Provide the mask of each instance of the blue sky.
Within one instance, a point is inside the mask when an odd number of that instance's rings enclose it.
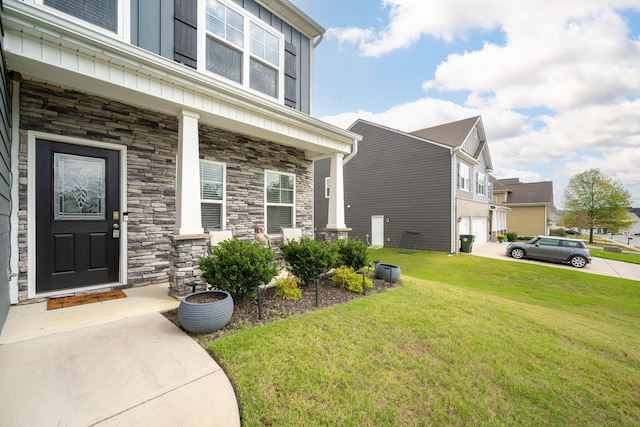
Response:
[[[640,2],[636,0],[541,0],[523,3],[511,0],[350,0],[290,0],[328,31],[314,53],[314,116],[343,128],[362,118],[407,132],[477,115],[482,115],[497,178],[518,177],[527,182],[553,180],[555,205],[561,209],[564,190],[571,177],[593,167],[620,181],[631,194],[634,206],[640,207]]]

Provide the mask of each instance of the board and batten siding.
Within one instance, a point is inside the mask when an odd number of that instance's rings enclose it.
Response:
[[[9,269],[10,255],[10,230],[11,196],[10,151],[11,143],[10,139],[11,135],[11,82],[7,73],[2,42],[3,42],[3,30],[0,22],[0,331],[1,331],[9,311],[10,304],[9,281],[6,273]],[[0,1],[0,11],[2,6]]]
[[[363,136],[357,155],[344,167],[345,203],[345,218],[347,227],[353,228],[349,235],[371,243],[371,216],[384,215],[384,246],[396,247],[404,231],[420,232],[423,236],[418,248],[424,250],[451,251],[451,156],[448,148],[438,146],[412,136],[359,120],[349,130]],[[316,161],[316,202],[318,210],[326,211],[324,195],[324,178],[321,174],[328,171],[329,160]],[[315,219],[320,220],[319,211]]]

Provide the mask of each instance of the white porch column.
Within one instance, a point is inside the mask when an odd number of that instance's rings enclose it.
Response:
[[[330,181],[328,221],[327,229],[339,230],[346,229],[344,206],[344,192],[343,169],[343,154],[334,153],[331,155],[330,174]]]
[[[179,118],[177,167],[176,204],[176,220],[174,233],[178,235],[202,234],[203,230],[201,222],[200,190],[199,173],[199,149],[198,126],[199,113],[187,110],[182,110],[178,117]]]

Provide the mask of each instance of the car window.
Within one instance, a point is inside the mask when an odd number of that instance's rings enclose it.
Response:
[[[577,248],[581,248],[582,246],[581,242],[577,241],[572,241],[564,240],[566,241],[562,241],[562,246],[569,247]]]
[[[536,243],[542,246],[559,246],[559,241],[558,239],[548,238],[542,238]]]

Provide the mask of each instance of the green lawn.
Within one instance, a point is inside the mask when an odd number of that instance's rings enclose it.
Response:
[[[259,327],[241,330],[211,343],[209,349],[234,384],[245,426],[295,426],[299,425],[356,426],[459,425],[634,426],[640,424],[640,282],[604,277],[577,271],[462,255],[454,256],[432,253],[399,254],[387,249],[375,251],[371,257],[402,266],[403,283],[390,291]]]
[[[599,249],[591,249],[590,251],[592,256],[601,258],[614,260],[632,263],[636,264],[640,264],[640,253],[621,253],[609,252]]]

